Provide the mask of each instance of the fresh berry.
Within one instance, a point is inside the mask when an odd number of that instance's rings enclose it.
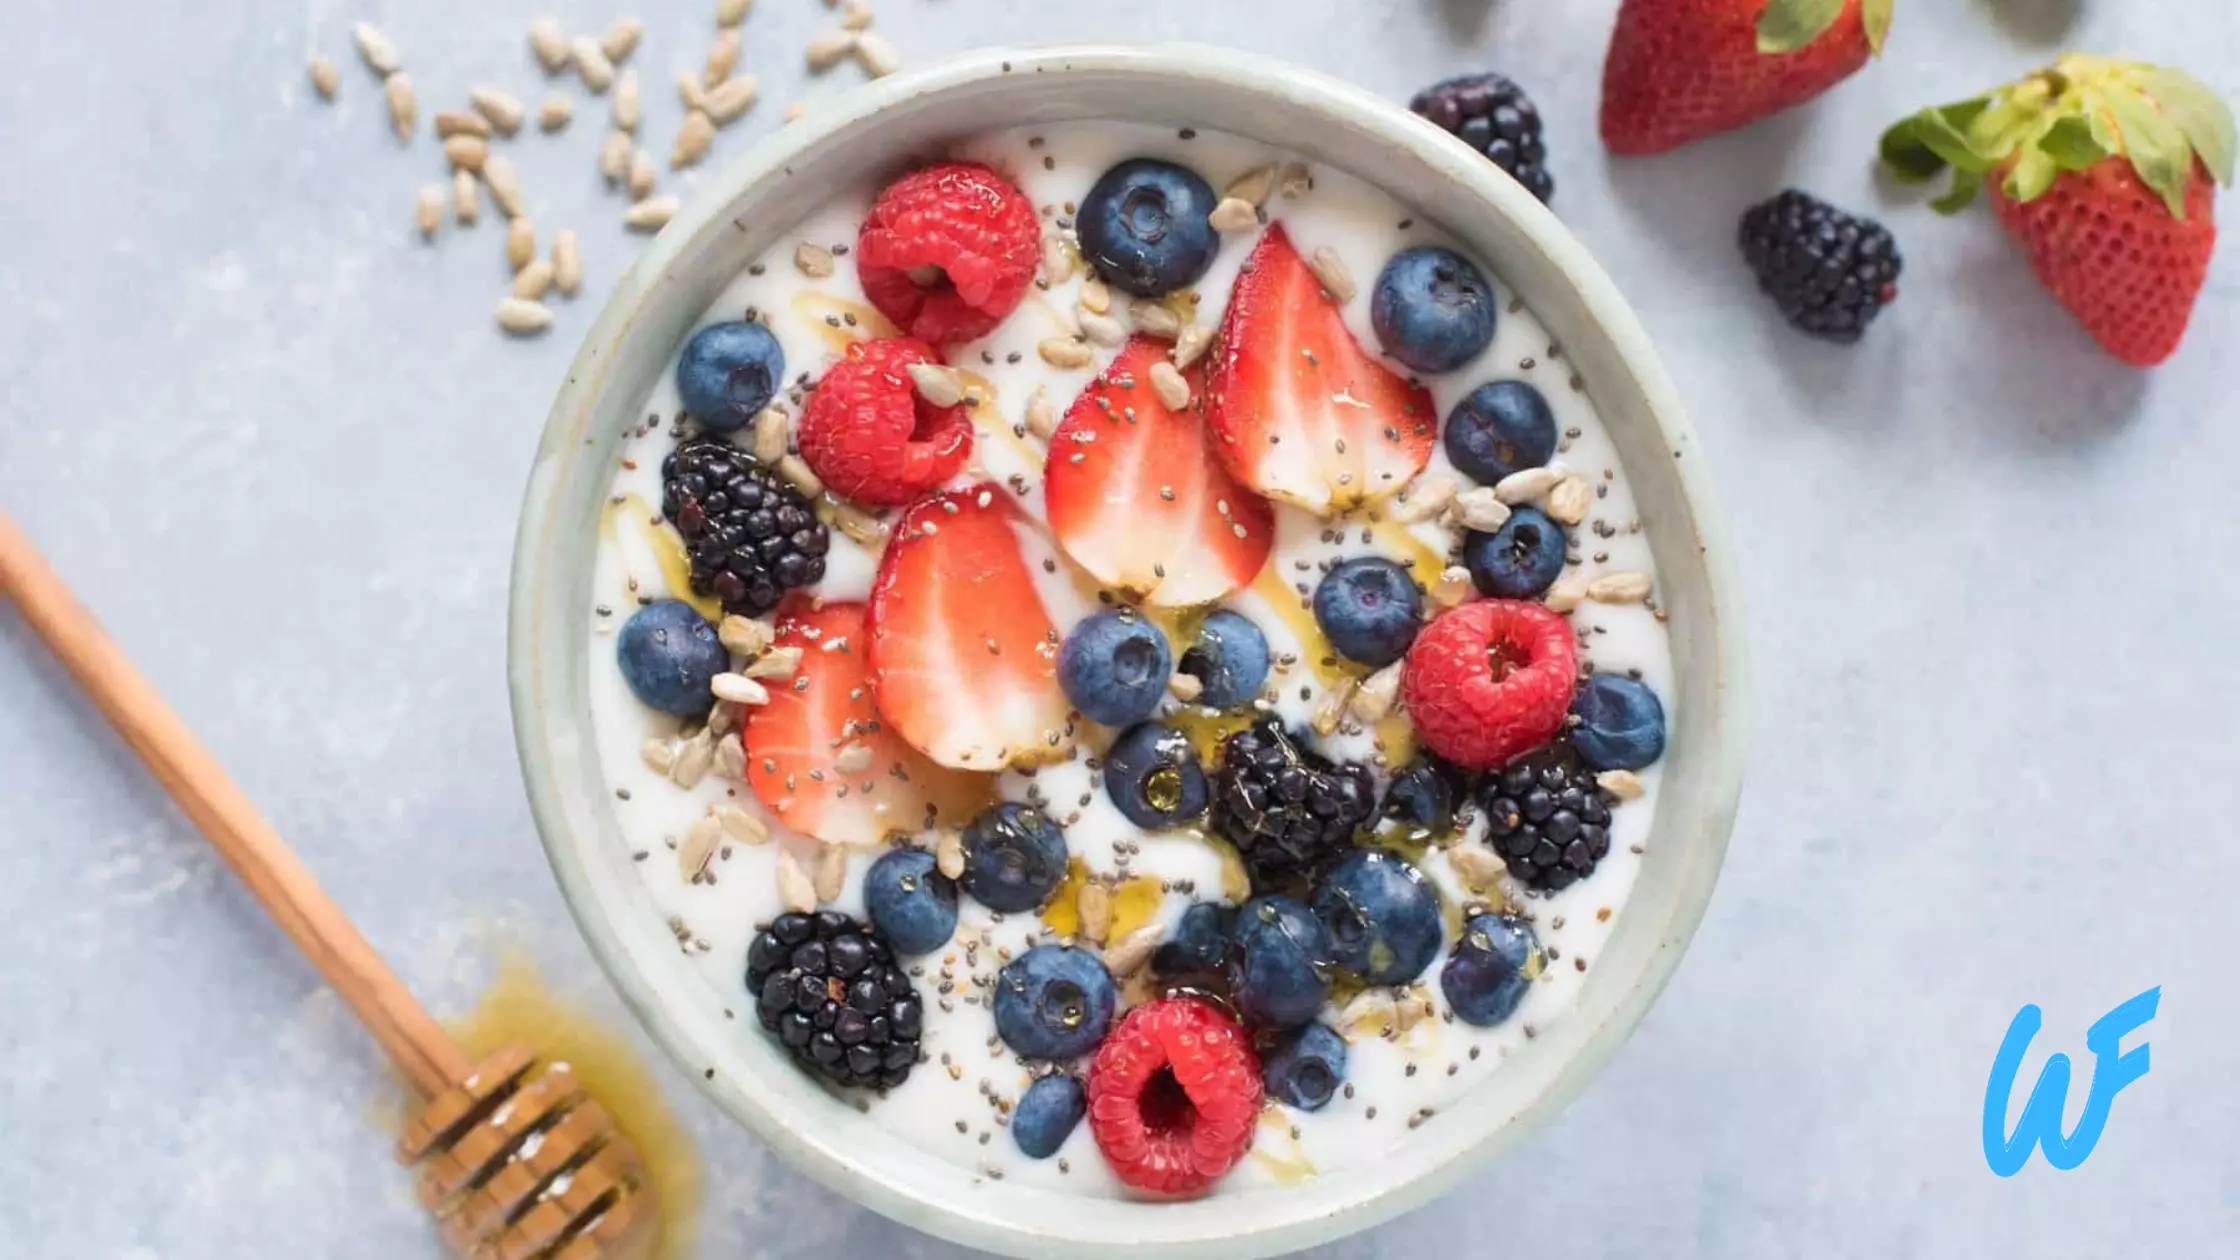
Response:
[[[1058,1151],[1086,1114],[1087,1097],[1085,1088],[1076,1076],[1066,1073],[1054,1073],[1036,1079],[1021,1096],[1011,1115],[1010,1132],[1021,1153],[1032,1159],[1046,1159]]]
[[[689,559],[692,591],[716,598],[726,611],[757,618],[774,609],[785,592],[812,585],[824,577],[830,536],[806,499],[779,476],[719,435],[701,435],[682,440],[663,462],[663,512],[684,541]]]
[[[1403,769],[1391,778],[1379,807],[1380,815],[1399,824],[1410,839],[1424,840],[1445,835],[1454,828],[1456,803],[1460,793],[1455,772],[1449,767],[1428,759]]]
[[[1366,768],[1357,764],[1334,765],[1295,739],[1275,719],[1266,719],[1230,735],[1222,742],[1220,764],[1214,775],[1211,819],[1216,831],[1236,846],[1256,887],[1277,885],[1311,875],[1350,848],[1355,830],[1367,821],[1374,807],[1374,783]]]
[[[912,337],[939,345],[969,341],[989,334],[1017,307],[1035,278],[1042,234],[1032,203],[1017,188],[984,165],[949,163],[918,170],[895,181],[881,192],[862,224],[855,252],[860,283],[873,306]]]
[[[1162,631],[1131,609],[1105,609],[1080,622],[1067,634],[1058,651],[1057,678],[1071,704],[1086,718],[1110,726],[1122,726],[1148,717],[1163,696],[1171,668],[1171,653]]]
[[[1357,850],[1325,875],[1314,891],[1310,906],[1328,930],[1337,962],[1371,985],[1391,986],[1409,984],[1431,963],[1441,943],[1442,925],[1437,897],[1421,872],[1398,856],[1378,850]]]
[[[755,936],[748,951],[747,988],[755,999],[757,1019],[806,1067],[841,1086],[891,1088],[903,1083],[917,1059],[923,1011],[921,1000],[880,937],[869,925],[836,912],[782,915]]]
[[[1068,849],[1062,830],[1040,807],[1004,801],[988,808],[965,828],[961,836],[965,865],[959,881],[965,892],[990,909],[1006,913],[1033,911],[1045,904],[1067,875]]]
[[[874,845],[897,833],[915,833],[930,826],[962,824],[989,795],[983,778],[937,766],[882,724],[866,685],[865,606],[851,603],[812,604],[800,599],[783,611],[775,624],[774,648],[798,651],[801,661],[789,682],[767,684],[768,702],[739,709],[749,788],[779,819],[797,831],[832,844]],[[868,752],[861,769],[842,770],[842,764],[854,765]]]
[[[1441,971],[1441,987],[1450,1008],[1463,1022],[1482,1027],[1496,1025],[1511,1017],[1545,966],[1545,958],[1533,930],[1519,918],[1500,914],[1481,914],[1466,920],[1458,944]]]
[[[1482,593],[1506,599],[1531,599],[1546,590],[1562,572],[1566,558],[1566,535],[1562,527],[1544,512],[1534,507],[1518,506],[1498,529],[1490,533],[1467,532],[1461,550],[1475,587]]]
[[[1448,413],[1442,441],[1450,462],[1463,474],[1488,487],[1516,472],[1546,465],[1555,455],[1559,433],[1552,410],[1540,391],[1525,381],[1503,380],[1478,386]]]
[[[1417,246],[1400,252],[1386,263],[1372,292],[1371,322],[1385,353],[1418,372],[1437,374],[1454,370],[1476,358],[1491,342],[1497,321],[1494,289],[1474,264],[1454,251],[1435,246]]]
[[[1372,667],[1381,667],[1402,658],[1420,628],[1424,597],[1405,568],[1382,556],[1360,556],[1339,562],[1322,577],[1312,596],[1312,611],[1323,634],[1342,656]]]
[[[1488,72],[1447,79],[1421,91],[1410,101],[1409,108],[1455,136],[1509,174],[1544,204],[1552,196],[1553,180],[1545,166],[1546,154],[1541,118],[1534,104],[1521,87],[1503,75]]]
[[[719,643],[715,629],[690,605],[678,600],[658,600],[639,609],[627,620],[617,638],[617,664],[628,687],[641,703],[660,712],[688,718],[703,717],[713,705],[712,678],[730,668],[729,654]]]
[[[1102,174],[1078,205],[1077,234],[1083,254],[1108,283],[1140,297],[1158,297],[1193,284],[1208,271],[1219,249],[1220,239],[1208,221],[1218,198],[1204,179],[1189,169],[1154,159],[1138,158],[1125,161]]]
[[[1662,704],[1654,691],[1635,678],[1620,674],[1594,673],[1579,686],[1570,708],[1578,721],[1571,731],[1571,740],[1583,760],[1597,769],[1639,769],[1659,759],[1665,747],[1666,725]]]
[[[1288,895],[1272,894],[1255,897],[1238,910],[1231,932],[1233,942],[1231,992],[1241,1017],[1249,1024],[1272,1028],[1295,1027],[1313,1018],[1330,995],[1335,962],[1334,948],[1326,927],[1305,905]]]
[[[1584,765],[1570,745],[1560,741],[1514,761],[1486,780],[1481,803],[1488,822],[1487,842],[1500,854],[1513,877],[1537,889],[1557,891],[1591,874],[1608,851],[1611,796],[1598,785],[1593,767]]]
[[[1274,541],[1273,513],[1266,502],[1240,485],[1215,457],[1201,411],[1205,369],[1196,365],[1182,373],[1194,402],[1181,411],[1168,410],[1151,383],[1151,369],[1168,357],[1169,344],[1139,335],[1125,344],[1110,365],[1074,402],[1049,443],[1043,488],[1051,531],[1072,559],[1103,585],[1124,589],[1154,606],[1181,607],[1213,601],[1249,583],[1263,567]]]
[[[1190,647],[1183,653],[1176,670],[1197,679],[1202,687],[1194,703],[1207,708],[1223,710],[1245,705],[1260,694],[1271,668],[1271,655],[1265,635],[1250,619],[1228,609],[1216,609],[1205,616]]]
[[[1117,736],[1105,754],[1102,773],[1107,794],[1122,814],[1139,827],[1153,831],[1173,828],[1204,813],[1208,802],[1208,786],[1196,749],[1183,732],[1157,722],[1144,722],[1130,727]]]
[[[1234,1020],[1213,1003],[1190,996],[1173,996],[1134,1007],[1118,1023],[1093,1062],[1088,1081],[1090,1130],[1114,1175],[1133,1189],[1176,1198],[1201,1193],[1229,1172],[1251,1146],[1263,1098],[1260,1065],[1249,1042]]]
[[[919,955],[934,952],[951,939],[957,922],[957,885],[937,870],[933,856],[919,849],[893,848],[874,861],[864,876],[863,893],[868,916],[898,954]]]
[[[996,1030],[1005,1045],[1023,1057],[1042,1060],[1070,1059],[1087,1053],[1104,1039],[1116,1009],[1117,992],[1111,976],[1096,954],[1073,946],[1037,945],[1004,965],[997,975],[992,1003]]]
[[[759,322],[725,322],[703,327],[689,339],[682,352],[674,376],[683,407],[706,429],[724,433],[744,427],[769,403],[785,379],[785,358],[776,337]]]
[[[1263,234],[1233,288],[1208,372],[1206,420],[1216,454],[1239,482],[1260,493],[1327,516],[1382,499],[1403,488],[1429,462],[1438,417],[1430,393],[1393,372],[1356,342],[1340,310],[1278,222]]]
[[[1402,679],[1402,697],[1420,739],[1435,754],[1464,768],[1483,769],[1501,765],[1513,756],[1547,742],[1561,729],[1573,692],[1577,669],[1575,640],[1566,618],[1538,604],[1491,598],[1463,605],[1440,616],[1420,633],[1409,654]]]
[[[985,484],[929,498],[910,508],[895,525],[874,582],[868,610],[870,682],[879,714],[902,738],[944,766],[987,771],[1063,758],[1073,747],[1071,708],[1055,677],[1056,633],[1021,550],[1022,515],[1002,487]]]
[[[1345,1039],[1322,1023],[1309,1023],[1282,1041],[1276,1050],[1264,1060],[1263,1079],[1267,1094],[1290,1106],[1309,1112],[1320,1110],[1335,1095],[1346,1076],[1347,1050]]]
[[[1226,968],[1229,946],[1225,911],[1219,904],[1198,901],[1185,909],[1166,938],[1154,951],[1151,964],[1156,974],[1169,978],[1220,975]]]
[[[1661,152],[1753,121],[1815,97],[1864,66],[1879,48],[1890,21],[1892,0],[1632,0],[1623,0],[1604,64],[1600,121],[1601,138],[1612,154],[1631,155]]]
[[[1814,337],[1840,343],[1856,342],[1884,307],[1895,300],[1902,262],[1891,234],[1877,221],[1845,212],[1793,188],[1748,210],[1740,222],[1739,245],[1762,290],[1776,302],[1784,318],[1795,328]]]
[[[834,494],[866,504],[891,507],[909,503],[954,477],[972,454],[974,429],[966,405],[936,407],[917,392],[907,371],[913,365],[941,362],[932,346],[910,337],[851,343],[844,357],[829,369],[804,404],[797,435],[801,457]]]

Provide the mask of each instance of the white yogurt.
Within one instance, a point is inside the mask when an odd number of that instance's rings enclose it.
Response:
[[[763,817],[784,844],[813,859],[818,844],[770,819],[743,784],[712,773],[687,791],[648,767],[640,746],[679,734],[676,721],[638,705],[613,663],[613,632],[641,600],[669,596],[649,529],[679,403],[668,375],[641,410],[657,420],[627,440],[596,565],[590,681],[597,738],[623,835],[643,857],[637,868],[708,979],[704,1000],[736,1016],[740,1037],[761,1037],[743,981],[745,952],[756,929],[780,911],[774,876],[779,845],[732,846],[711,865],[712,882],[687,883],[672,848],[713,803],[728,801]],[[1636,878],[1661,769],[1640,771],[1646,795],[1613,811],[1610,852],[1592,876],[1559,893],[1519,900],[1550,960],[1514,1017],[1486,1030],[1448,1019],[1434,963],[1415,988],[1432,1013],[1396,1037],[1353,1036],[1346,1091],[1316,1114],[1271,1105],[1251,1154],[1213,1193],[1230,1193],[1374,1161],[1408,1136],[1412,1120],[1444,1106],[1497,1070],[1514,1047],[1570,1009]],[[999,965],[1047,934],[1033,916],[999,917],[962,897],[959,940],[912,969],[927,1004],[922,1061],[905,1084],[868,1107],[875,1121],[934,1156],[1009,1179],[1089,1195],[1123,1195],[1082,1124],[1055,1159],[1025,1159],[1003,1129],[1004,1114],[1031,1077],[996,1040],[985,998]],[[1477,361],[1428,382],[1442,418],[1473,387],[1493,379],[1525,379],[1546,395],[1565,438],[1557,461],[1592,481],[1596,495],[1566,576],[1655,570],[1613,447],[1571,369],[1528,310],[1506,303],[1491,347]],[[1194,168],[1218,188],[1245,171],[1290,156],[1233,136],[1099,121],[1002,132],[957,145],[950,155],[985,162],[1018,182],[1054,233],[1099,174],[1124,157],[1159,156]],[[797,231],[729,285],[705,319],[735,319],[753,307],[781,341],[791,375],[819,376],[868,322],[849,309],[868,310],[848,256],[827,279],[810,280],[793,265],[795,244],[850,245],[877,189],[868,185],[803,217]],[[1011,431],[1038,386],[1062,410],[1100,369],[1056,370],[1036,356],[1036,342],[1067,331],[1081,281],[1079,276],[1031,296],[989,339],[949,350],[950,361],[987,377],[1004,424],[983,423],[974,462],[990,479],[1026,487],[1019,506],[1040,523],[1042,444]],[[1222,856],[1185,833],[1145,834],[1123,819],[1079,758],[1034,773],[1001,775],[1000,792],[1015,800],[1036,789],[1090,870],[1152,876],[1164,883],[1154,922],[1171,922],[1191,901],[1222,896]],[[1336,170],[1313,169],[1311,190],[1267,202],[1304,255],[1326,246],[1347,262],[1360,283],[1344,314],[1356,337],[1371,347],[1370,289],[1382,262],[1407,245],[1449,242],[1395,199]],[[1673,712],[1672,666],[1667,635],[1649,607],[1584,604],[1571,617],[1595,669],[1636,671]],[[1375,551],[1407,559],[1384,532],[1364,546],[1364,519],[1330,523],[1279,505],[1277,543],[1268,563],[1285,584],[1314,582],[1320,561]],[[1276,655],[1300,654],[1298,597],[1265,594],[1265,584],[1224,601],[1263,628]],[[877,558],[834,530],[824,598],[866,599]],[[1308,660],[1271,678],[1275,711],[1302,732],[1324,690]],[[1199,290],[1199,321],[1214,326],[1252,240],[1231,234]],[[1042,580],[1044,600],[1061,631],[1096,606],[1053,545],[1041,544],[1060,571]],[[1486,901],[1467,892],[1441,849],[1419,863],[1452,908]],[[1343,730],[1315,743],[1337,759],[1378,760],[1374,733]],[[853,852],[839,910],[861,914],[860,878],[874,854]],[[1431,522],[1411,530],[1434,554],[1448,551],[1453,535]],[[1436,447],[1429,471],[1453,471]]]

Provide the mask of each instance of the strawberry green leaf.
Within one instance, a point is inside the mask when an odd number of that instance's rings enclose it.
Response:
[[[1894,0],[1861,0],[1861,15],[1864,32],[1872,52],[1878,56],[1881,52],[1891,23]]]
[[[2058,119],[2039,141],[2037,146],[2059,169],[2072,171],[2087,169],[2110,155],[2113,150],[2094,135],[2095,129],[2087,116],[2069,115]]]
[[[1985,178],[1981,173],[1955,169],[1951,187],[1945,195],[1931,202],[1931,207],[1940,214],[1953,215],[1967,209],[1974,201]]]
[[[1768,0],[1756,25],[1757,43],[1759,53],[1778,54],[1794,52],[1809,45],[1832,26],[1843,10],[1845,0]]]
[[[1946,106],[1927,109],[1898,124],[1892,131],[1903,129],[1912,141],[1928,149],[1946,164],[1963,171],[1981,173],[1994,165],[1994,160],[1979,150],[1969,139],[1970,126],[1987,102],[1980,98]]]
[[[2021,150],[2005,176],[2003,189],[2011,199],[2021,202],[2029,202],[2043,195],[2061,172],[2061,165],[2041,147],[2029,147]]]
[[[2130,83],[2112,80],[2099,85],[2098,96],[2112,115],[2126,155],[2140,179],[2161,197],[2175,218],[2184,219],[2186,190],[2192,177],[2193,153],[2185,132]]]
[[[2228,104],[2200,81],[2182,71],[2154,66],[2143,76],[2143,90],[2182,131],[2200,158],[2220,184],[2230,186],[2234,179],[2236,142],[2234,116]]]
[[[1879,151],[1881,159],[1894,178],[1907,183],[1928,182],[1950,165],[1917,135],[1917,118],[1908,118],[1888,128],[1881,137]]]

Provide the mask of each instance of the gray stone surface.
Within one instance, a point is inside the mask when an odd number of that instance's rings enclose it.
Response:
[[[2240,1139],[2233,1134],[2240,852],[2212,809],[2234,772],[2240,668],[2233,471],[2240,463],[2228,361],[2240,331],[2240,258],[2226,248],[2178,359],[2149,375],[2103,359],[2034,284],[1987,216],[1945,222],[1878,187],[1866,164],[1884,120],[2010,76],[2064,43],[2173,61],[2240,91],[2240,17],[2224,0],[1901,2],[1891,59],[1805,111],[1665,158],[1610,164],[1592,138],[1599,63],[1613,0],[1113,0],[882,0],[880,24],[914,60],[1005,38],[1195,37],[1287,56],[1400,97],[1434,75],[1495,63],[1527,81],[1552,123],[1558,210],[1598,252],[1658,339],[1718,463],[1749,601],[1756,716],[1749,786],[1722,888],[1669,994],[1599,1082],[1547,1131],[1443,1201],[1327,1256],[1446,1254],[1631,1257],[2208,1255],[2228,1251],[2240,1212]],[[0,6],[0,154],[0,495],[416,987],[461,1010],[504,945],[525,947],[562,989],[624,1019],[572,930],[533,840],[513,765],[502,673],[504,586],[518,487],[572,342],[632,247],[591,166],[605,107],[582,98],[572,131],[516,145],[539,227],[582,229],[591,289],[541,342],[504,343],[489,324],[504,273],[492,225],[424,247],[409,230],[414,187],[438,175],[433,145],[397,146],[344,32],[369,15],[396,37],[430,111],[485,78],[542,96],[521,32],[545,8],[587,27],[641,11],[652,137],[678,120],[669,80],[705,40],[705,0],[11,2]],[[43,1260],[434,1256],[436,1248],[373,1120],[387,1087],[367,1044],[6,612],[0,616],[0,1254]],[[2163,984],[2152,1075],[2123,1094],[2101,1149],[2079,1172],[1990,1176],[1976,1137],[1988,1060],[2020,1003],[2048,1008],[2032,1067],[2119,999]],[[1791,180],[1889,216],[1907,249],[1905,298],[1861,349],[1823,348],[1787,333],[1751,288],[1730,242],[1741,206]],[[852,1207],[791,1173],[665,1070],[710,1167],[704,1256],[958,1255]],[[808,0],[762,0],[747,39],[766,97],[746,129],[773,128],[786,101],[846,89],[854,69],[805,83],[797,50],[830,17]],[[314,47],[344,62],[342,102],[313,100],[302,67]]]

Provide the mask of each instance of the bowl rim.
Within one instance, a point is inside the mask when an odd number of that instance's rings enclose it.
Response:
[[[1746,679],[1741,607],[1728,543],[1700,444],[1638,318],[1582,244],[1520,185],[1419,118],[1366,90],[1277,59],[1202,45],[1094,43],[990,48],[873,81],[782,127],[722,167],[650,244],[616,286],[573,359],[541,436],[516,536],[509,597],[508,678],[517,747],[533,821],[564,898],[596,960],[644,1028],[702,1092],[803,1172],[880,1214],[953,1241],[1023,1256],[1115,1256],[1155,1244],[1163,1254],[1240,1260],[1328,1241],[1425,1203],[1554,1113],[1596,1075],[1660,994],[1705,913],[1738,805],[1743,762]],[[1431,163],[1530,242],[1608,340],[1651,420],[1677,458],[1671,464],[1706,585],[1712,741],[1698,775],[1702,799],[1674,902],[1644,966],[1538,1093],[1511,1114],[1407,1178],[1365,1193],[1294,1194],[1277,1220],[1236,1222],[1192,1210],[1231,1199],[1147,1206],[998,1186],[1006,1211],[947,1201],[903,1187],[775,1114],[772,1102],[698,1071],[700,1039],[658,991],[604,901],[600,880],[558,783],[560,754],[581,744],[542,700],[549,670],[540,661],[544,593],[573,560],[542,544],[556,471],[581,455],[579,436],[602,391],[602,374],[675,264],[750,188],[837,134],[907,104],[1004,76],[1071,73],[1207,81],[1358,129]],[[1118,1203],[1134,1228],[1117,1237],[1089,1233],[1058,1208],[1089,1203]],[[1055,1205],[1041,1217],[1021,1209],[1037,1196]]]

